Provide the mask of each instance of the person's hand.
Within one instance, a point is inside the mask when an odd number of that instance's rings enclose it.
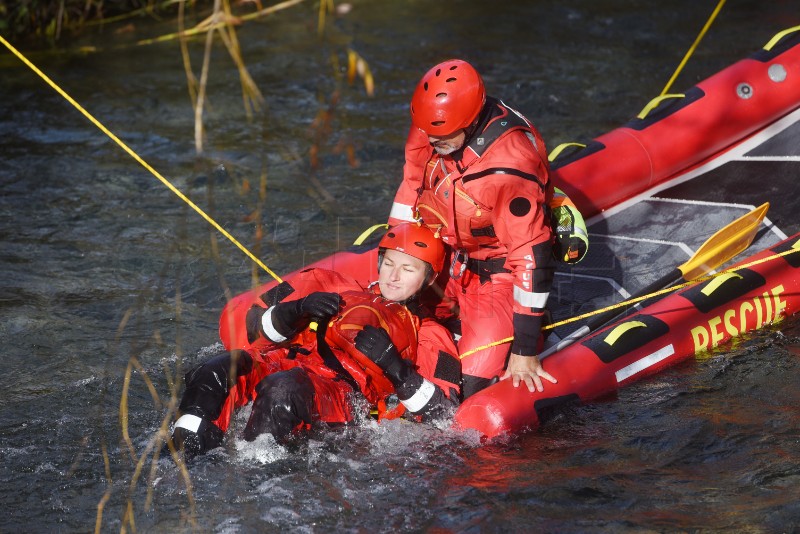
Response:
[[[395,360],[401,358],[387,331],[384,328],[367,325],[355,336],[355,348],[365,355],[382,369],[389,367]]]
[[[514,387],[518,387],[522,381],[526,384],[530,392],[538,391],[541,392],[544,390],[542,379],[545,379],[552,383],[557,383],[556,379],[543,369],[542,365],[537,356],[525,356],[512,353],[505,371],[500,380],[511,378]]]
[[[273,309],[271,317],[273,326],[278,333],[287,338],[292,338],[301,330],[307,327],[312,319],[321,322],[327,321],[339,312],[340,306],[344,304],[341,297],[338,293],[320,292],[314,292],[301,299],[279,303]]]
[[[403,383],[408,378],[409,370],[409,364],[402,358],[386,330],[382,328],[367,325],[355,336],[355,348],[361,352],[382,369],[387,378],[396,386]]]
[[[300,301],[299,308],[299,312],[306,317],[325,321],[338,314],[340,306],[344,304],[341,297],[338,293],[326,292],[314,292],[305,297]]]

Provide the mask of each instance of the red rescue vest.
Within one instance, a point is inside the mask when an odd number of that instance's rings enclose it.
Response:
[[[534,183],[545,192],[547,200],[552,196],[552,187],[546,183],[549,169],[544,142],[538,132],[527,120],[497,100],[495,114],[481,133],[475,136],[463,150],[463,155],[459,161],[441,157],[434,152],[425,167],[424,183],[414,208],[416,213],[432,228],[441,228],[442,238],[454,248],[467,250],[471,256],[482,259],[507,255],[506,248],[499,243],[492,225],[491,213],[495,206],[481,204],[478,192],[484,183],[479,179],[488,174],[512,174]],[[505,145],[495,143],[515,131],[523,131],[539,157],[525,162],[525,166],[495,166],[500,162],[519,160],[514,154],[504,154]],[[491,159],[481,159],[490,147],[494,148]]]
[[[367,324],[385,329],[402,357],[416,364],[417,354],[418,332],[421,321],[402,304],[390,301],[376,294],[372,295],[362,292],[352,291],[341,293],[346,305],[341,314],[329,322],[324,339],[346,371],[357,383],[361,391],[369,402],[379,407],[379,415],[386,417],[399,416],[403,412],[388,414],[385,405],[386,398],[395,392],[394,387],[377,365],[355,348],[354,340],[359,331]]]

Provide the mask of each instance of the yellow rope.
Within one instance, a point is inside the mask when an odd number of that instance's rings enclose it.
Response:
[[[726,0],[720,0],[717,6],[711,15],[703,28],[686,54],[669,81],[660,94],[665,95],[669,90],[676,79],[708,30],[718,14],[724,5]]]
[[[694,284],[703,282],[734,272],[767,262],[787,255],[793,253],[800,252],[800,248],[792,248],[784,252],[756,260],[743,265],[683,283],[638,297],[622,301],[618,303],[544,326],[541,330],[549,330],[615,309],[628,306],[645,300],[681,289]],[[471,349],[460,354],[458,358],[462,359],[475,353],[486,349],[513,341],[514,337],[510,337],[496,341]]]
[[[0,35],[0,42],[45,81],[49,85],[87,118],[91,122],[116,143],[135,160],[156,177],[176,195],[193,209],[209,223],[277,281],[282,282],[281,278],[269,268],[259,259],[199,207],[195,204],[157,171],[153,168],[121,140],[101,123],[22,54]]]

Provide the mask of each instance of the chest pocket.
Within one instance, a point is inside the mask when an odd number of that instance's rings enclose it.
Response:
[[[417,205],[417,211],[426,224],[434,228],[443,228],[445,233],[457,238],[459,245],[469,248],[486,244],[496,241],[496,235],[491,223],[492,208],[481,203],[470,194],[470,188],[461,181],[457,171],[448,173],[440,159],[429,163],[424,189],[420,195]]]
[[[456,222],[462,242],[476,246],[484,245],[496,242],[496,234],[491,221],[492,208],[481,203],[472,196],[467,188],[464,188],[462,183],[458,183],[456,187],[456,199],[455,204]]]

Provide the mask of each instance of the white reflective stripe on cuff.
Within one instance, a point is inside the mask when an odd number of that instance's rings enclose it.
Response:
[[[274,306],[268,309],[262,316],[262,328],[264,332],[270,340],[276,343],[279,343],[287,340],[287,338],[282,335],[274,328],[271,318],[272,313],[274,309]]]
[[[545,308],[548,299],[549,293],[535,293],[526,291],[514,285],[513,294],[514,300],[521,305],[525,307],[536,308]]]
[[[404,221],[412,222],[416,219],[414,219],[412,206],[394,202],[390,211],[389,218],[392,218]]]
[[[421,411],[427,404],[436,392],[436,386],[431,382],[423,378],[423,382],[417,391],[409,399],[401,401],[404,406],[411,412],[415,413]]]
[[[197,433],[202,420],[200,417],[193,415],[189,414],[185,414],[178,419],[175,424],[175,428],[183,428],[195,433]]]

